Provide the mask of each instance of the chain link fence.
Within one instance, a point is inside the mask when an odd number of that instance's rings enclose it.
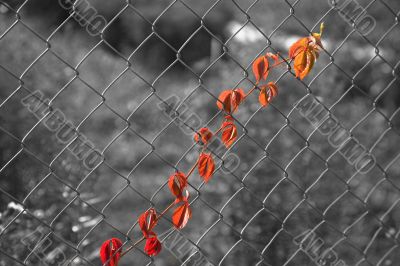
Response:
[[[190,179],[193,216],[187,227],[180,231],[173,230],[167,215],[156,229],[163,243],[163,251],[155,258],[148,257],[140,244],[125,256],[121,265],[399,265],[400,195],[399,109],[400,103],[399,78],[399,2],[395,0],[341,1],[289,0],[252,0],[88,1],[16,1],[1,1],[0,50],[0,144],[0,265],[101,265],[98,254],[101,243],[112,236],[124,240],[124,247],[128,247],[142,236],[136,218],[150,206],[162,211],[172,200],[167,185],[169,175],[176,170],[187,171],[197,158],[200,147],[192,141],[195,131],[202,127],[217,128],[224,116],[215,106],[220,91],[230,88],[250,88],[253,84],[251,66],[254,59],[266,52],[287,54],[288,48],[296,39],[317,30],[321,22],[325,22],[324,49],[310,76],[303,81],[296,79],[289,64],[280,68],[270,78],[278,83],[279,94],[267,108],[260,108],[255,97],[246,102],[234,118],[238,126],[238,140],[227,151],[217,141],[209,147],[216,157],[217,166],[214,178],[206,185],[196,175]]]

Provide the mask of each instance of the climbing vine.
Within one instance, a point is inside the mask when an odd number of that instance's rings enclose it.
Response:
[[[207,128],[202,128],[195,133],[194,137],[194,141],[202,146],[198,159],[196,162],[186,174],[178,171],[174,173],[169,177],[168,186],[174,198],[170,205],[163,211],[159,213],[153,208],[151,208],[140,215],[138,219],[138,223],[143,235],[143,236],[132,245],[123,251],[122,248],[122,241],[116,238],[112,238],[104,242],[100,249],[100,257],[104,266],[117,266],[121,258],[136,246],[145,240],[144,251],[148,256],[157,256],[163,247],[154,230],[159,220],[170,210],[174,208],[171,220],[175,228],[180,229],[184,228],[193,215],[189,204],[188,179],[196,170],[206,184],[212,177],[215,170],[215,165],[212,153],[207,151],[207,147],[213,138],[220,134],[223,142],[227,149],[234,143],[237,138],[237,128],[232,115],[246,99],[250,95],[256,91],[259,92],[258,100],[263,107],[267,106],[278,94],[278,86],[273,82],[269,82],[265,83],[271,70],[285,62],[289,64],[293,63],[293,67],[296,77],[302,80],[309,74],[319,56],[320,49],[323,48],[321,38],[324,26],[322,22],[319,33],[313,33],[309,36],[300,39],[290,46],[288,58],[281,60],[279,54],[267,53],[259,57],[253,62],[252,69],[255,79],[255,85],[246,93],[240,88],[225,90],[221,92],[218,98],[217,105],[218,109],[222,110],[224,114],[224,118],[220,127],[214,132]]]

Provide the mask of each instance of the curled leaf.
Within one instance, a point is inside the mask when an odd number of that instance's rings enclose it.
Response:
[[[272,98],[276,97],[278,92],[277,91],[278,89],[275,83],[273,82],[269,82],[268,84],[261,86],[261,90],[259,96],[259,100],[260,104],[264,107],[268,105],[268,104],[272,99]]]
[[[187,178],[184,173],[180,172],[177,172],[169,177],[169,180],[168,185],[173,195],[177,198],[182,198],[183,196],[183,191],[184,189],[187,185]]]
[[[236,139],[237,137],[237,128],[235,124],[234,123],[233,118],[232,120],[228,119],[229,120],[224,121],[222,125],[222,136],[221,138],[225,146],[228,148],[231,146]]]
[[[245,94],[242,89],[235,89],[233,90],[226,90],[222,92],[219,96],[217,103],[218,109],[223,110],[229,114],[235,112],[245,96]]]
[[[153,229],[157,223],[157,216],[156,211],[153,207],[142,214],[140,216],[138,220],[139,224],[140,227],[143,234],[146,238],[151,234]]]
[[[295,73],[297,78],[303,79],[309,74],[313,67],[315,62],[318,58],[320,49],[324,46],[322,46],[321,37],[324,26],[322,22],[320,29],[320,33],[312,33],[311,36],[303,38],[297,41],[290,47],[289,52],[289,58],[294,60],[294,67]]]
[[[172,221],[174,225],[177,229],[181,229],[185,227],[192,215],[192,212],[190,208],[189,202],[186,200],[180,202],[183,203],[178,207],[175,210],[172,216]]]
[[[155,234],[146,239],[144,250],[148,256],[154,256],[158,255],[161,251],[162,247],[161,243],[158,239],[156,235]]]
[[[268,76],[269,72],[269,64],[268,60],[266,56],[260,56],[254,61],[252,67],[253,73],[256,79],[256,82],[259,82],[261,79],[266,80]]]
[[[302,51],[299,55],[297,55],[294,61],[294,67],[296,75],[297,78],[298,76],[301,80],[303,79],[309,74],[313,67],[315,62],[316,58],[315,52],[311,50],[304,50],[306,51]]]
[[[198,142],[201,140],[202,143],[205,144],[211,139],[213,135],[211,131],[208,128],[204,127],[199,130],[199,131],[195,133],[194,138],[195,141]]]
[[[103,243],[100,249],[100,258],[104,266],[118,266],[119,259],[120,259],[122,243],[118,238],[113,238],[108,240]]]
[[[266,52],[266,57],[270,58],[274,60],[274,63],[277,63],[279,60],[279,53],[275,54],[268,52],[267,54]]]
[[[199,157],[198,164],[198,170],[201,177],[203,177],[204,181],[207,182],[209,181],[213,174],[215,169],[215,166],[214,161],[211,155],[212,154],[201,153]]]

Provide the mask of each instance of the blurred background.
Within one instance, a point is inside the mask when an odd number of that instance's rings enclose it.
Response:
[[[182,232],[183,238],[196,246],[211,265],[315,265],[314,261],[293,242],[294,237],[312,228],[324,242],[323,249],[330,248],[348,265],[399,265],[400,198],[399,113],[400,102],[399,77],[400,27],[398,23],[400,2],[396,0],[358,0],[358,4],[377,22],[368,36],[355,31],[357,23],[349,23],[329,1],[301,0],[163,0],[110,1],[88,0],[72,4],[66,0],[0,0],[0,265],[101,265],[98,254],[101,242],[116,236],[129,243],[142,237],[135,222],[141,213],[153,205],[161,211],[173,200],[165,182],[176,169],[187,172],[196,159],[201,146],[193,144],[193,135],[181,121],[189,122],[194,113],[203,126],[216,130],[224,117],[215,106],[219,92],[229,88],[250,89],[254,81],[251,71],[251,62],[263,52],[278,52],[286,58],[289,46],[300,37],[319,31],[319,23],[325,21],[324,48],[311,74],[303,81],[297,80],[286,64],[277,69],[268,79],[277,81],[279,96],[266,108],[260,108],[255,93],[245,102],[236,115],[239,139],[229,151],[240,158],[239,166],[223,172],[221,166],[226,149],[215,150],[218,169],[210,182],[205,186],[196,173],[190,178],[193,218]],[[359,174],[293,106],[307,95],[315,97],[329,110],[363,147],[375,156],[377,164],[366,174]],[[91,170],[79,159],[20,102],[36,90],[41,91],[51,107],[62,111],[69,122],[101,152],[103,160]],[[165,248],[160,255],[152,259],[146,256],[140,246],[125,256],[119,265],[180,265],[187,258]],[[167,218],[156,228],[160,234],[172,226]],[[43,237],[51,243],[33,252],[33,248]],[[172,107],[180,116],[165,108],[172,99],[181,101]],[[93,16],[100,17],[92,28],[84,19]],[[92,34],[96,27],[102,34]]]

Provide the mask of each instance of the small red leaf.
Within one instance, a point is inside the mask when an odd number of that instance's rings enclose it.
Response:
[[[153,207],[142,214],[140,216],[138,220],[139,224],[140,227],[143,234],[146,238],[151,234],[153,229],[157,223],[157,216],[156,211]]]
[[[185,201],[181,201],[184,203],[175,209],[175,210],[172,217],[172,221],[174,225],[177,229],[181,229],[185,227],[192,215],[192,212],[190,208],[189,203],[186,199]]]
[[[222,123],[222,140],[226,147],[229,148],[236,139],[237,137],[237,130],[236,126],[233,121],[234,120],[228,120]]]
[[[154,256],[158,255],[161,251],[162,247],[161,243],[158,239],[156,235],[155,234],[146,239],[144,250],[148,256]]]
[[[169,179],[168,185],[172,193],[177,198],[182,198],[184,189],[187,185],[187,178],[184,173],[180,172],[176,172],[176,173],[170,176]]]
[[[100,249],[100,258],[104,266],[118,266],[118,261],[119,261],[122,249],[121,250],[122,245],[122,241],[117,238],[113,238],[108,240],[103,243]]]
[[[252,67],[253,73],[255,77],[257,82],[258,82],[262,79],[266,80],[269,73],[269,64],[268,60],[266,56],[259,56],[254,62]]]
[[[214,172],[215,168],[214,160],[213,159],[211,155],[212,154],[201,153],[199,157],[198,166],[198,170],[201,177],[203,177],[204,181],[207,182],[208,182]]]
[[[195,141],[198,142],[201,140],[202,143],[205,144],[211,139],[213,135],[211,131],[208,128],[204,127],[199,130],[199,131],[195,133],[194,138]]]
[[[217,103],[218,109],[223,110],[229,114],[235,112],[242,101],[244,99],[245,95],[244,91],[241,89],[237,89],[233,90],[226,90],[221,93],[218,99]]]

